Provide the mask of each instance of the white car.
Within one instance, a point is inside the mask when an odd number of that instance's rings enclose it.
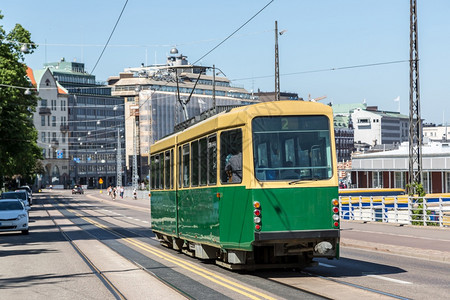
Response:
[[[0,199],[0,231],[20,231],[24,234],[29,234],[29,218],[28,214],[29,206],[24,206],[21,200],[15,199]]]

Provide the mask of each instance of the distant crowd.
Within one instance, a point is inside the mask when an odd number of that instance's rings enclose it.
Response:
[[[108,196],[109,196],[113,199],[111,200],[116,200],[117,195],[119,195],[120,198],[123,199],[124,193],[124,187],[122,186],[115,187],[111,186],[109,186],[107,190]],[[136,189],[133,189],[133,199],[137,199],[137,193]]]

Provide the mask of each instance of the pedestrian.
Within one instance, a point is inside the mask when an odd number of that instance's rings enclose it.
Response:
[[[108,194],[108,196],[111,196],[112,188],[110,185],[107,190]]]
[[[117,189],[115,186],[112,191],[112,200],[115,200],[116,198]]]
[[[122,186],[120,186],[119,191],[121,199],[123,199],[124,191],[124,187]]]

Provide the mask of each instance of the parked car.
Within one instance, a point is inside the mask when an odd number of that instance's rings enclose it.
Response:
[[[84,194],[84,191],[82,187],[80,186],[75,186],[72,190],[72,194]]]
[[[28,214],[29,206],[24,206],[22,202],[18,199],[5,199],[0,201],[0,231],[21,231],[23,235],[29,233],[29,219]]]
[[[32,200],[33,196],[32,198],[32,193],[31,189],[27,186],[22,186],[15,190],[18,191],[26,191],[28,195],[30,201],[29,202],[30,204],[29,205],[31,206],[33,201]]]
[[[32,189],[27,185],[23,186],[21,186],[17,189],[20,190],[27,190],[29,193],[30,194],[32,195]]]
[[[2,199],[18,199],[22,201],[24,206],[30,206],[32,205],[32,201],[28,196],[28,192],[24,190],[16,190],[18,191],[10,192],[3,192],[0,197]]]

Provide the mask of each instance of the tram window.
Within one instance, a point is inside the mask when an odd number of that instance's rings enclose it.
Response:
[[[183,154],[182,152],[183,158],[182,166],[183,170],[183,187],[189,187],[189,182],[190,170],[189,166],[190,160],[189,154],[190,154],[189,144],[185,144],[184,146],[183,144]]]
[[[159,187],[160,189],[164,189],[164,153],[161,153],[159,156]]]
[[[256,174],[256,178],[259,180],[266,180],[266,173],[265,169],[267,168],[268,158],[268,153],[267,149],[268,145],[264,142],[257,145],[257,155],[255,158]]]
[[[156,183],[155,185],[156,179],[156,174],[155,159],[155,155],[151,156],[150,164],[151,166],[151,189],[156,189]]]
[[[207,183],[207,142],[206,138],[203,138],[199,140],[200,148],[200,185],[206,185]]]
[[[170,181],[170,189],[173,189],[174,175],[174,149],[170,150]]]
[[[329,127],[329,119],[325,116],[284,116],[282,117],[260,117],[254,118],[252,122],[253,134],[255,177],[259,180],[294,180],[298,179],[311,180],[318,180],[332,178],[332,162],[331,147]]]
[[[217,139],[215,134],[208,137],[208,184],[211,185],[215,185],[217,182]]]
[[[156,176],[155,183],[155,188],[158,189],[160,188],[159,184],[160,180],[159,163],[160,162],[159,159],[159,155],[155,155],[155,172]]]
[[[222,132],[220,138],[220,154],[221,162],[220,166],[221,170],[221,183],[242,183],[242,133],[241,129],[236,129]]]
[[[198,141],[194,141],[191,145],[191,156],[192,160],[191,171],[192,174],[191,183],[192,186],[198,186],[199,182],[199,148]]]
[[[171,188],[171,158],[170,151],[166,151],[165,153],[165,157],[164,162],[165,166],[164,171],[165,169],[165,188],[167,189]]]
[[[181,146],[179,146],[178,149],[178,186],[181,187],[182,183],[182,157]]]

